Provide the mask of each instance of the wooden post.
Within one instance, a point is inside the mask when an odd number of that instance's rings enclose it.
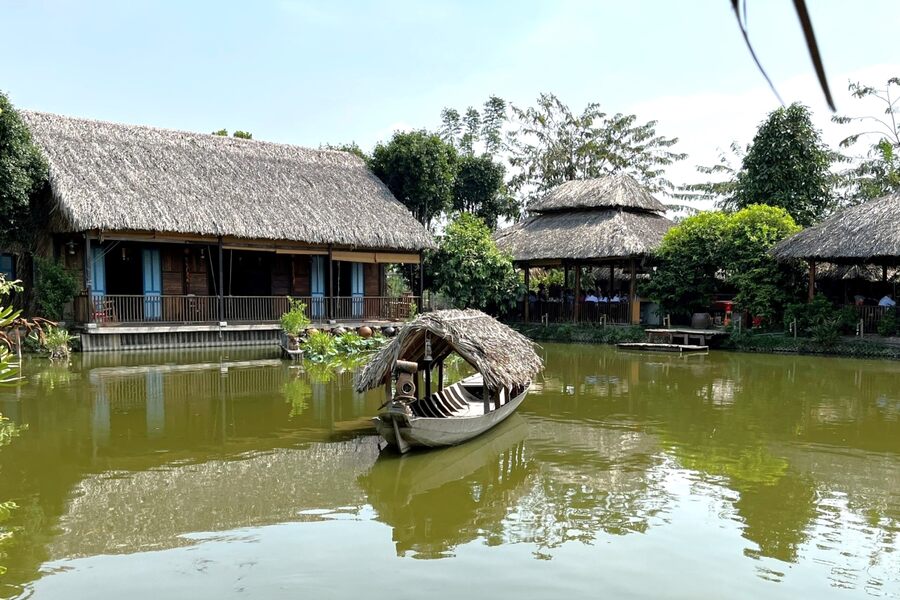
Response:
[[[564,294],[566,289],[568,289],[569,285],[569,273],[570,269],[568,263],[564,263],[563,265],[564,273],[564,281],[563,288]]]
[[[438,364],[438,390],[442,390],[444,386],[444,368],[443,370],[444,364],[442,359]]]
[[[330,245],[326,261],[328,292],[328,301],[326,304],[326,319],[331,319],[334,311],[333,305],[334,301],[333,276],[333,249]]]
[[[530,320],[529,317],[530,305],[530,301],[529,297],[530,293],[530,265],[526,262],[524,265],[524,281],[525,285],[524,310],[524,320],[527,324]]]
[[[421,384],[421,371],[417,370],[415,377],[415,386],[416,390],[415,392],[415,396],[418,400],[420,398]]]
[[[640,304],[638,301],[636,293],[636,261],[632,258],[629,262],[630,279],[629,284],[629,296],[630,318],[631,324],[636,325],[640,324]]]
[[[418,302],[418,312],[420,315],[423,311],[424,303],[424,252],[419,252],[418,293],[419,297]]]
[[[888,269],[887,264],[886,264],[882,266],[882,282],[886,283],[888,280]]]
[[[608,284],[607,297],[611,300],[613,295],[614,279],[614,270],[615,266],[614,263],[611,263],[609,269],[609,280]]]
[[[425,395],[422,397],[426,398],[430,397],[432,393],[431,376],[431,372],[432,366],[430,362],[426,362],[426,366],[424,374],[425,384]]]
[[[393,399],[392,395],[391,382],[391,374],[389,373],[384,377],[385,385],[385,405],[389,403]]]
[[[816,261],[810,260],[809,263],[809,268],[808,295],[808,301],[810,302],[814,301],[815,293]]]
[[[225,320],[224,309],[224,281],[223,277],[224,269],[223,265],[224,261],[223,238],[219,235],[218,242],[218,280],[217,293],[218,297],[217,301],[218,305],[218,320],[221,322]]]
[[[91,240],[88,234],[85,232],[85,239],[83,267],[84,271],[83,277],[85,290],[87,291],[89,301],[91,300],[90,296],[93,283],[92,277],[93,273],[93,261],[91,245]]]
[[[489,392],[488,387],[485,382],[483,385],[483,396],[484,414],[490,413],[490,396]]]
[[[575,290],[573,318],[573,321],[577,323],[579,319],[580,309],[581,281],[581,265],[577,261],[574,265],[574,280]]]

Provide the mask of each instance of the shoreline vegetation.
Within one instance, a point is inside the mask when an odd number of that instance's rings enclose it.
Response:
[[[821,355],[866,358],[882,358],[900,360],[900,337],[882,338],[842,336],[835,339],[826,341],[808,337],[795,337],[786,333],[734,331],[717,349],[744,352],[779,354]],[[590,344],[611,344],[647,341],[648,337],[644,329],[638,326],[609,325],[604,327],[590,324],[541,324],[509,323],[510,327],[537,342],[583,343]]]

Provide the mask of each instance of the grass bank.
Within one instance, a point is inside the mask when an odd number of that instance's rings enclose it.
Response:
[[[586,343],[613,344],[624,342],[633,342],[645,340],[646,335],[643,329],[637,326],[607,326],[603,327],[586,324],[579,325],[569,324],[550,324],[546,326],[538,324],[511,323],[510,327],[535,341]]]

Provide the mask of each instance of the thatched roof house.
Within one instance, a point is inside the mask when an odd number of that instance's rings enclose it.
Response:
[[[355,384],[360,392],[383,385],[390,377],[398,358],[419,363],[420,369],[424,367],[426,337],[430,340],[434,364],[439,362],[454,352],[459,355],[481,373],[488,388],[496,390],[505,387],[514,387],[532,379],[543,367],[543,360],[536,354],[534,344],[527,338],[481,311],[471,310],[442,310],[423,314],[404,325],[396,337],[379,351],[359,374]]]
[[[330,244],[352,247],[419,251],[433,245],[432,238],[359,158],[345,152],[309,149],[288,145],[23,111],[21,115],[50,164],[50,183],[54,204],[52,228],[57,232],[104,231],[148,231]]]
[[[840,211],[819,224],[804,230],[782,241],[772,249],[772,254],[780,260],[801,259],[811,261],[825,261],[835,263],[866,263],[888,265],[897,265],[900,260],[900,193],[895,193]]]
[[[667,208],[629,175],[621,174],[603,178],[581,181],[569,181],[553,188],[528,208],[534,215],[520,223],[501,231],[496,235],[497,246],[513,255],[514,261],[535,264],[560,264],[564,261],[592,261],[646,256],[652,252],[673,223],[662,215]]]

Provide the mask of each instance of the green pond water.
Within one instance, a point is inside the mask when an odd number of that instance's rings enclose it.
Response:
[[[8,523],[17,531],[3,547],[0,597],[50,599],[405,598],[833,598],[900,597],[900,362],[717,353],[688,357],[620,353],[609,347],[545,344],[546,370],[517,414],[495,430],[460,447],[400,457],[381,448],[369,422],[382,400],[382,392],[354,394],[351,371],[331,372],[291,364],[266,351],[233,350],[159,354],[79,355],[68,369],[31,359],[25,386],[0,390],[0,412],[29,428],[0,452],[0,501],[13,499],[19,506]]]

